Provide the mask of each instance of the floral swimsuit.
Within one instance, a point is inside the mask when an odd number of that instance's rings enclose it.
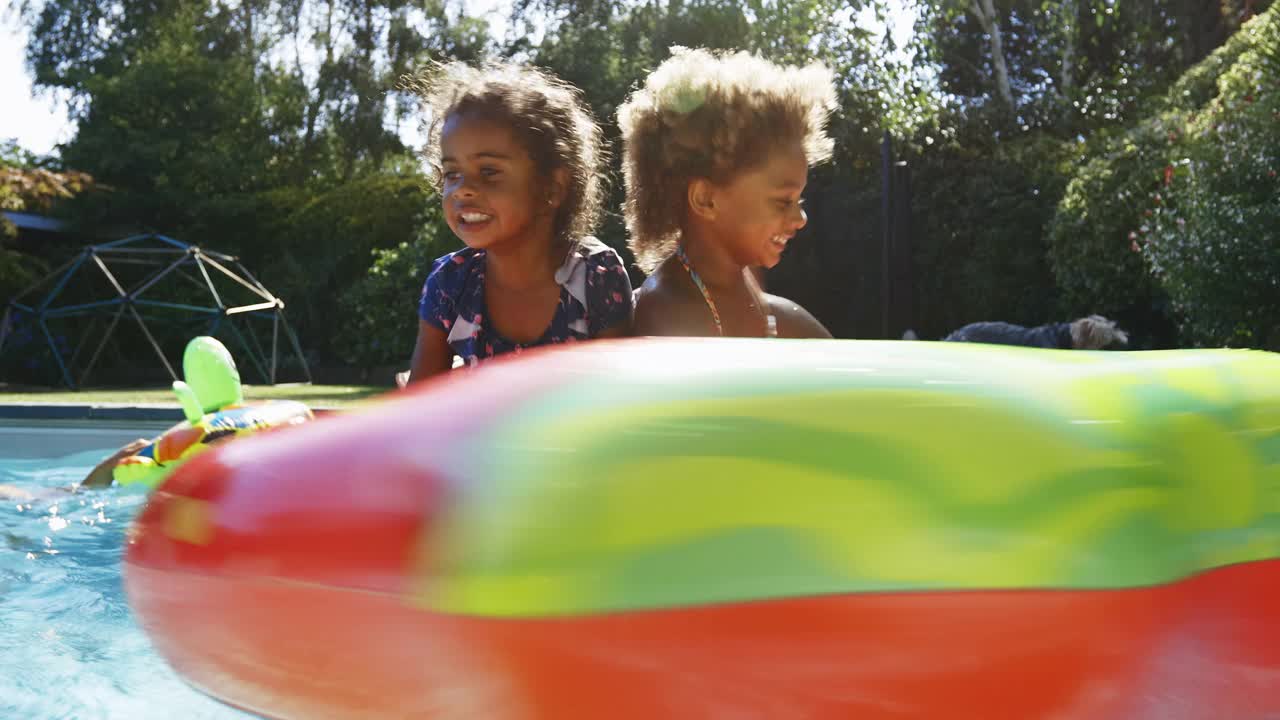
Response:
[[[542,336],[532,342],[520,343],[507,339],[491,326],[487,314],[484,289],[486,252],[467,247],[436,259],[426,280],[419,304],[419,318],[449,334],[448,342],[454,353],[468,366],[504,353],[518,353],[527,348],[594,338],[602,331],[625,323],[630,319],[633,308],[632,288],[625,268],[616,251],[591,236],[579,241],[555,274],[555,280],[560,286],[560,296],[553,318]]]

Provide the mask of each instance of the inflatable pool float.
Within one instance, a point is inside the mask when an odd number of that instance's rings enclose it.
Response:
[[[168,430],[132,455],[122,458],[111,471],[116,484],[154,487],[191,457],[212,447],[215,443],[273,428],[299,424],[314,419],[310,409],[301,402],[274,400],[244,405],[239,375],[232,356],[221,343],[212,337],[202,336],[191,339],[184,352],[184,381],[175,381],[172,388],[183,409],[185,421]]]
[[[1249,351],[1094,353],[940,343],[643,338],[536,352],[416,389],[395,399],[271,438],[249,438],[195,458],[156,490],[135,523],[124,562],[130,604],[160,653],[190,684],[226,702],[272,718],[1089,718],[1264,718],[1280,712],[1280,355]]]

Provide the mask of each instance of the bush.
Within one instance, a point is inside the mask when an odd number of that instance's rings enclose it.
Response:
[[[1037,132],[989,146],[952,144],[926,153],[913,162],[913,235],[916,265],[916,330],[924,337],[939,337],[970,321],[992,320],[1037,324],[1057,319],[1058,304],[1052,275],[1047,260],[1046,226],[1063,191],[1065,177],[1060,167],[1064,151],[1064,143],[1046,134]]]
[[[367,366],[395,363],[408,364],[417,331],[417,306],[423,284],[433,261],[440,256],[459,248],[460,244],[444,222],[439,206],[431,203],[417,218],[419,229],[413,240],[399,243],[396,247],[372,250],[373,263],[366,275],[341,295],[342,315],[338,325],[341,341],[335,349],[344,361]]]
[[[37,157],[23,149],[13,140],[1,140],[0,145],[0,211],[48,213],[60,202],[76,196],[93,186],[93,179],[85,173],[55,169],[51,160]],[[13,295],[23,290],[49,268],[45,258],[11,247],[19,235],[18,228],[6,217],[0,214],[0,303],[7,302]]]
[[[1177,118],[1171,115],[1140,123],[1137,127],[1117,137],[1106,138],[1094,144],[1097,148],[1071,179],[1049,225],[1049,256],[1053,274],[1060,289],[1064,314],[1074,316],[1097,313],[1117,319],[1130,334],[1134,347],[1168,343],[1167,301],[1148,269],[1132,235],[1149,193],[1157,187],[1163,167],[1167,164],[1173,135],[1169,129],[1180,127]]]
[[[5,383],[42,384],[59,384],[64,381],[49,346],[49,340],[28,313],[14,310],[10,314],[8,328],[0,328],[0,334],[4,334],[4,342],[0,349],[0,377]],[[63,357],[68,357],[70,347],[65,334],[52,330],[51,334],[56,347]],[[0,311],[0,322],[5,321]]]
[[[1170,322],[1177,321],[1184,339],[1194,342],[1258,342],[1256,320],[1238,321],[1266,311],[1260,285],[1223,282],[1230,268],[1264,268],[1266,211],[1258,199],[1267,191],[1267,146],[1274,147],[1277,118],[1266,115],[1265,102],[1244,102],[1244,98],[1275,91],[1275,69],[1266,70],[1266,56],[1274,67],[1277,8],[1273,8],[1250,23],[1204,61],[1187,71],[1141,122],[1118,136],[1100,136],[1085,152],[1086,158],[1071,180],[1050,224],[1050,260],[1068,314],[1097,312],[1117,317],[1140,346],[1169,342],[1162,338]],[[1211,140],[1205,135],[1205,117],[1215,115],[1228,95],[1228,88],[1249,113],[1223,135]],[[1240,162],[1251,163],[1250,189],[1231,187],[1242,179]],[[1199,263],[1212,261],[1221,267],[1201,267]],[[1177,205],[1182,215],[1172,214],[1171,205]]]
[[[418,175],[378,174],[362,177],[320,193],[305,189],[281,189],[259,197],[265,209],[276,217],[263,218],[256,226],[265,227],[270,240],[244,250],[245,262],[273,292],[285,299],[288,316],[305,348],[323,359],[347,356],[347,349],[355,338],[333,331],[354,310],[340,300],[348,290],[366,279],[372,252],[382,249],[396,249],[418,235],[425,206],[432,203],[426,179]],[[387,304],[376,311],[387,313]]]
[[[1240,30],[1249,47],[1218,80],[1219,95],[1206,108],[1187,118],[1180,133],[1179,160],[1166,166],[1160,188],[1150,194],[1149,222],[1138,229],[1139,241],[1153,271],[1173,301],[1185,340],[1197,345],[1223,345],[1280,348],[1280,22],[1280,20],[1275,7]]]

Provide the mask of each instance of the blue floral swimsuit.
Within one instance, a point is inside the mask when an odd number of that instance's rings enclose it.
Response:
[[[628,322],[633,311],[633,296],[629,277],[617,252],[593,237],[587,237],[578,242],[554,276],[561,289],[559,301],[552,320],[543,335],[533,342],[517,343],[502,336],[489,324],[484,293],[486,251],[467,248],[445,255],[434,262],[423,289],[419,306],[420,319],[448,333],[448,342],[454,353],[468,366],[504,353],[518,353],[527,348],[594,338],[602,331]]]

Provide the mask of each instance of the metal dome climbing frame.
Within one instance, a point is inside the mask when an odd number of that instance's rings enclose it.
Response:
[[[206,334],[213,335],[224,327],[265,382],[275,385],[279,363],[279,335],[283,329],[308,384],[312,379],[299,344],[284,315],[284,303],[252,275],[235,256],[204,249],[158,234],[143,234],[84,248],[75,256],[9,301],[0,320],[0,352],[3,352],[16,318],[24,317],[38,327],[57,364],[64,384],[73,389],[85,384],[105,348],[122,321],[135,322],[173,381],[178,375],[139,309],[159,308],[187,313],[194,319],[208,318]],[[74,317],[109,318],[109,324],[76,379],[72,373],[92,333],[84,333],[70,357],[65,357],[48,325],[49,320]],[[205,306],[161,300],[148,296],[164,279],[183,276],[207,288],[212,304]],[[86,272],[102,274],[112,291],[111,297],[61,306],[55,304],[77,277]],[[250,328],[243,331],[231,320],[239,316],[271,319],[271,338],[269,355]],[[212,278],[225,277],[249,291],[256,302],[245,304],[226,304]],[[113,267],[125,265],[143,270],[130,289]],[[53,281],[51,289],[41,296],[36,292]]]

